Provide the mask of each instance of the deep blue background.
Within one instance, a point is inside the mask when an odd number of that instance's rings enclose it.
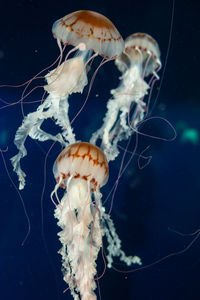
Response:
[[[149,264],[166,255],[184,249],[193,238],[178,235],[174,230],[184,233],[191,233],[200,228],[200,206],[199,143],[183,142],[183,129],[192,128],[200,131],[199,67],[200,29],[199,21],[200,1],[175,1],[175,10],[169,55],[161,89],[158,82],[154,89],[153,102],[159,90],[159,96],[153,115],[165,117],[177,130],[177,139],[171,143],[140,137],[138,154],[147,146],[152,145],[146,154],[153,156],[151,163],[141,171],[137,165],[138,155],[133,159],[119,183],[111,215],[121,238],[123,247],[128,254],[138,254],[143,260],[144,265]],[[66,287],[62,279],[60,256],[56,253],[60,246],[56,234],[59,230],[53,217],[54,208],[49,196],[55,184],[52,172],[53,163],[60,150],[58,145],[53,148],[47,161],[46,184],[43,201],[43,208],[41,212],[41,196],[44,180],[44,160],[51,143],[37,144],[29,138],[27,144],[28,156],[24,159],[22,165],[27,174],[27,184],[25,190],[21,193],[31,222],[31,232],[24,246],[20,245],[27,232],[27,224],[20,200],[5,170],[1,159],[0,164],[1,203],[0,228],[0,300],[45,299],[52,300],[71,299],[69,292],[63,295],[62,292]],[[19,1],[2,1],[0,6],[0,83],[18,84],[25,81],[52,62],[58,54],[57,45],[51,34],[52,23],[59,18],[75,10],[88,9],[100,12],[112,20],[124,38],[134,32],[147,32],[157,40],[160,46],[163,64],[165,62],[169,41],[169,35],[172,18],[172,1],[120,1],[45,1]],[[102,299],[169,300],[193,300],[200,299],[200,239],[185,253],[171,258],[152,267],[131,274],[119,273],[113,270],[107,270],[104,276],[99,282]],[[100,126],[110,89],[117,86],[119,74],[112,62],[101,68],[96,78],[86,107],[74,124],[75,131],[78,139],[87,140],[92,132]],[[17,185],[17,180],[8,159],[17,152],[13,142],[15,132],[22,121],[20,105],[0,110],[0,136],[1,148],[8,146],[8,152],[4,153],[9,173]],[[143,128],[144,132],[169,137],[172,133],[165,123],[151,121]],[[0,97],[10,103],[20,98],[21,89],[0,88]],[[120,158],[115,162],[110,164],[110,178],[108,184],[102,191],[105,199],[116,178],[120,163]],[[86,95],[86,90],[82,96],[76,95],[70,99],[71,110],[69,115],[73,117]],[[38,105],[25,105],[25,113],[35,110]],[[100,256],[98,263],[98,275],[103,271],[103,262]],[[36,92],[29,100],[39,99],[40,94]],[[115,264],[119,270],[128,270],[123,265]],[[134,149],[134,138],[128,150]],[[96,59],[93,70],[100,60]],[[110,198],[106,206],[109,210]],[[41,214],[44,219],[42,228]]]

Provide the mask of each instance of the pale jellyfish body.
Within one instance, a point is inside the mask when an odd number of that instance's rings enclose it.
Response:
[[[44,86],[44,89],[50,94],[55,97],[58,97],[59,99],[63,99],[67,97],[69,95],[73,93],[82,93],[83,90],[87,83],[87,76],[86,76],[84,60],[82,56],[77,56],[77,57],[67,60],[54,70],[53,70],[47,74],[46,78],[48,85]]]
[[[94,133],[90,141],[95,144],[100,139],[102,148],[107,157],[108,161],[113,160],[117,157],[119,151],[117,147],[119,141],[127,139],[137,127],[140,122],[144,119],[147,108],[147,104],[144,100],[145,95],[148,93],[149,86],[143,78],[151,74],[156,78],[158,78],[156,71],[161,67],[160,58],[160,53],[159,48],[155,40],[147,34],[138,33],[132,35],[125,40],[125,50],[115,61],[118,68],[122,73],[120,85],[115,89],[111,90],[112,97],[107,104],[107,111],[101,128]],[[129,114],[134,105],[134,112],[130,125]]]
[[[69,146],[63,150],[56,160],[53,171],[57,183],[51,197],[56,196],[59,203],[55,210],[55,216],[58,220],[58,224],[62,229],[59,235],[62,246],[59,252],[62,256],[62,263],[63,277],[65,281],[69,286],[72,295],[75,299],[90,300],[97,299],[94,291],[96,288],[95,278],[96,272],[96,261],[99,251],[102,246],[102,240],[104,233],[108,241],[107,253],[108,267],[112,266],[113,256],[117,256],[128,265],[135,263],[141,264],[140,260],[137,256],[131,257],[126,257],[125,253],[121,250],[121,244],[109,215],[106,214],[101,202],[101,197],[100,188],[107,182],[108,176],[108,163],[106,157],[102,151],[94,145],[84,142],[79,142]],[[57,198],[57,190],[60,186],[67,189],[61,201]]]
[[[122,52],[124,45],[123,39],[111,21],[102,15],[91,11],[78,11],[68,15],[61,19],[55,22],[52,29],[53,35],[57,40],[60,50],[60,56],[62,60],[63,55],[62,42],[65,46],[69,44],[75,46],[69,52],[63,63],[59,65],[45,76],[48,84],[43,87],[49,94],[42,104],[38,107],[37,111],[28,114],[24,119],[22,124],[17,130],[14,142],[19,152],[11,159],[14,171],[17,173],[19,181],[19,188],[23,189],[25,185],[25,179],[26,175],[21,168],[20,161],[27,153],[24,143],[25,143],[27,136],[40,141],[52,140],[59,143],[65,147],[69,144],[75,143],[76,139],[72,129],[68,115],[69,108],[68,97],[73,93],[82,93],[84,88],[87,84],[87,75],[85,66],[88,62],[88,57],[92,49],[95,53],[94,56],[99,54],[107,59],[114,59]],[[45,132],[40,128],[44,120],[49,118],[53,118],[56,124],[61,127],[62,132],[55,135]],[[67,60],[69,54],[77,50],[77,56]]]
[[[21,126],[18,129],[16,133],[14,142],[19,151],[11,160],[13,165],[14,171],[17,173],[19,181],[19,189],[23,189],[25,185],[25,180],[26,174],[22,171],[20,163],[21,159],[28,154],[24,144],[28,135],[33,139],[40,141],[52,140],[59,143],[63,146],[69,143],[75,143],[75,136],[71,127],[68,115],[69,107],[68,98],[70,94],[79,92],[81,94],[87,82],[87,77],[82,57],[76,57],[68,60],[52,71],[46,77],[48,85],[44,86],[44,88],[49,94],[42,104],[38,107],[36,111],[28,114],[24,119]],[[63,133],[59,133],[55,136],[44,131],[40,128],[45,119],[49,119],[54,118],[56,124],[60,126]]]

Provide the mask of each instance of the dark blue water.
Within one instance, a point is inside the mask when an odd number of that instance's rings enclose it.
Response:
[[[165,117],[177,129],[177,139],[171,143],[146,137],[139,137],[138,154],[150,145],[146,155],[152,155],[152,161],[142,171],[138,167],[138,156],[134,157],[121,179],[115,196],[111,215],[114,221],[126,253],[139,255],[143,261],[143,265],[147,265],[171,253],[185,249],[195,236],[182,236],[174,231],[185,233],[192,233],[200,228],[200,177],[199,173],[200,133],[199,64],[200,29],[199,20],[200,2],[194,1],[176,1],[169,54],[161,89],[157,83],[153,90],[152,103],[159,92],[153,115]],[[21,194],[31,223],[31,230],[23,248],[21,244],[27,232],[27,223],[20,199],[7,174],[1,159],[0,164],[1,194],[0,237],[0,300],[22,300],[43,299],[54,300],[71,299],[70,292],[62,293],[66,287],[62,279],[60,256],[56,253],[60,247],[57,236],[58,228],[53,215],[54,207],[50,199],[50,194],[55,184],[52,171],[53,162],[61,150],[57,144],[48,157],[45,172],[44,167],[45,156],[52,143],[36,143],[29,138],[26,144],[28,155],[21,163],[27,174],[27,185]],[[113,1],[37,1],[14,1],[2,1],[0,15],[0,84],[17,84],[25,81],[55,60],[58,54],[57,45],[51,34],[51,26],[55,20],[75,10],[88,9],[100,12],[112,20],[124,38],[135,32],[145,32],[151,35],[158,41],[161,51],[161,61],[165,63],[169,41],[169,35],[172,18],[172,1],[122,1],[121,3]],[[99,282],[99,288],[102,300],[112,299],[143,300],[193,300],[200,299],[200,238],[184,253],[167,259],[161,263],[133,273],[120,273],[114,270],[108,270]],[[106,101],[110,96],[109,91],[117,86],[119,74],[112,62],[99,69],[88,102],[84,110],[74,123],[74,128],[78,139],[88,141],[90,134],[99,127],[105,112]],[[23,119],[19,104],[0,110],[0,143],[2,149],[9,148],[4,154],[9,174],[17,186],[17,179],[8,160],[17,152],[13,142],[15,133]],[[168,138],[173,134],[167,124],[156,120],[147,123],[142,130],[146,133]],[[106,187],[101,190],[105,199],[116,178],[122,156],[116,161],[110,164],[110,178]],[[22,89],[8,88],[0,88],[0,98],[12,102],[19,100]],[[87,94],[87,88],[82,96],[77,94],[70,99],[70,117],[74,116]],[[25,114],[35,110],[37,105],[24,105]],[[100,255],[98,262],[98,275],[103,271],[103,261]],[[47,175],[41,210],[41,198],[44,181],[44,171]],[[115,267],[120,270],[131,270],[116,262]],[[39,99],[41,93],[37,92],[28,101]],[[93,72],[101,60],[97,58],[93,66]],[[134,136],[129,147],[130,152],[134,147]],[[107,209],[111,206],[108,200]]]

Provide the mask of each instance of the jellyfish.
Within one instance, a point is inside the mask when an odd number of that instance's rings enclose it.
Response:
[[[55,204],[54,198],[56,198],[56,202],[55,216],[58,220],[58,225],[62,230],[58,234],[62,246],[59,252],[62,257],[62,267],[64,280],[68,285],[74,299],[91,300],[97,299],[94,291],[96,288],[95,278],[96,272],[96,261],[99,251],[102,246],[103,235],[105,235],[108,243],[106,256],[108,263],[108,267],[112,266],[113,256],[118,256],[120,260],[129,265],[133,263],[141,264],[140,258],[136,256],[126,256],[121,249],[121,242],[115,230],[114,224],[109,215],[105,213],[105,209],[101,202],[101,196],[100,188],[104,186],[108,179],[109,169],[106,156],[100,148],[92,144],[85,142],[76,142],[75,144],[71,144],[62,151],[57,158],[54,164],[53,171],[57,183],[51,195],[52,200]],[[59,187],[64,188],[64,195],[60,201],[57,192]]]
[[[68,97],[73,93],[82,93],[84,88],[88,84],[86,66],[91,59],[100,54],[106,60],[115,59],[123,50],[124,46],[124,42],[120,34],[111,21],[102,15],[92,11],[82,10],[71,13],[55,22],[52,29],[53,35],[57,40],[58,45],[60,49],[60,60],[62,59],[64,50],[67,45],[72,45],[74,48],[69,51],[62,63],[60,61],[57,67],[49,72],[45,77],[47,84],[43,88],[48,94],[47,98],[39,106],[36,111],[28,114],[24,119],[21,126],[18,129],[15,136],[14,142],[19,152],[11,159],[14,170],[18,176],[19,184],[19,189],[23,189],[25,185],[25,180],[26,174],[21,168],[20,162],[23,157],[28,155],[24,144],[28,136],[35,140],[42,141],[52,140],[60,143],[61,147],[65,147],[69,144],[75,143],[76,140],[75,135],[71,126],[68,114],[69,108]],[[61,133],[53,135],[41,129],[44,120],[52,118],[61,129]],[[76,50],[76,54],[73,58],[69,58],[69,55]],[[92,51],[94,51],[94,55],[90,56]]]
[[[150,35],[143,33],[136,33],[129,36],[125,41],[125,50],[121,55],[116,58],[115,62],[118,69],[122,72],[121,81],[118,87],[111,90],[112,98],[107,103],[107,111],[103,121],[101,128],[94,132],[90,140],[91,143],[96,144],[100,138],[101,142],[101,148],[106,155],[108,161],[113,160],[118,156],[119,151],[117,146],[119,142],[128,138],[137,128],[141,121],[143,121],[148,111],[148,102],[145,102],[145,96],[148,92],[149,86],[153,87],[154,79],[158,80],[159,78],[157,74],[161,67],[159,47],[157,43]],[[152,73],[152,77],[149,84],[143,79],[148,76]],[[133,110],[132,117],[130,115]]]

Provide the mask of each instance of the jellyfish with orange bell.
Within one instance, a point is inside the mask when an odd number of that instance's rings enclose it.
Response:
[[[106,60],[115,59],[123,50],[124,46],[124,42],[119,32],[110,20],[101,14],[92,11],[82,10],[71,13],[55,22],[52,29],[53,35],[57,40],[58,45],[60,49],[60,61],[57,67],[51,71],[45,76],[47,83],[43,88],[49,94],[36,111],[28,114],[24,119],[21,126],[18,129],[15,136],[14,142],[19,152],[11,159],[14,170],[17,174],[19,181],[19,189],[23,189],[25,185],[25,180],[26,174],[21,168],[20,162],[23,157],[28,154],[24,145],[27,137],[40,141],[52,140],[58,142],[64,147],[76,141],[75,135],[71,126],[68,114],[69,108],[68,98],[73,93],[82,93],[84,88],[88,83],[87,77],[86,66],[91,59],[100,54]],[[53,135],[41,129],[44,120],[52,118],[60,128],[62,132],[55,135]],[[73,47],[68,53],[62,63],[61,63],[66,45],[72,45]],[[73,58],[69,58],[69,55],[76,50],[76,54]],[[94,55],[90,56],[92,51],[94,51]]]
[[[126,38],[125,43],[125,50],[116,58],[115,63],[122,75],[120,78],[120,85],[115,89],[111,89],[112,98],[107,103],[107,111],[102,125],[91,137],[90,142],[96,144],[100,140],[102,148],[107,157],[108,161],[113,160],[118,156],[119,152],[118,147],[118,143],[129,138],[133,132],[137,132],[138,125],[142,122],[148,113],[149,99],[147,102],[145,97],[148,93],[148,89],[150,88],[150,95],[155,81],[159,79],[157,72],[161,69],[160,52],[157,42],[149,35],[144,33],[135,33]],[[144,79],[152,75],[151,79],[147,83]]]
[[[57,201],[55,212],[55,216],[58,220],[58,225],[62,230],[58,234],[62,246],[59,252],[62,257],[62,267],[64,280],[68,285],[74,299],[91,300],[97,299],[94,292],[96,288],[96,261],[103,242],[103,234],[107,239],[108,245],[105,251],[108,263],[108,267],[112,266],[113,256],[118,256],[120,260],[129,265],[134,263],[141,264],[140,258],[136,256],[126,256],[121,247],[121,242],[115,230],[114,224],[109,215],[105,213],[105,210],[101,202],[101,194],[100,189],[108,181],[109,169],[107,159],[102,150],[98,147],[92,144],[84,142],[79,142],[70,145],[61,152],[55,162],[53,169],[54,176],[57,183],[51,195],[53,202]],[[64,188],[64,194],[61,200],[58,198],[57,191],[60,187]]]

